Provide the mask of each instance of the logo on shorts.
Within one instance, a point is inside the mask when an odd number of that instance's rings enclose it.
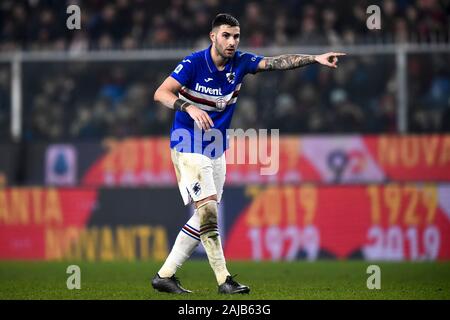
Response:
[[[200,184],[201,183],[197,182],[192,186],[193,193],[194,191],[195,196],[197,196],[201,193],[201,189]]]

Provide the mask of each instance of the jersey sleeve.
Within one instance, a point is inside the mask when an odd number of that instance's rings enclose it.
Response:
[[[263,56],[260,56],[252,53],[246,52],[242,52],[240,58],[241,56],[241,62],[244,66],[245,73],[247,74],[249,73],[254,74],[256,73],[259,62],[263,59]]]
[[[187,85],[190,80],[191,80],[193,76],[194,66],[194,60],[192,56],[187,56],[180,62],[171,74],[171,76],[175,79],[183,86]]]

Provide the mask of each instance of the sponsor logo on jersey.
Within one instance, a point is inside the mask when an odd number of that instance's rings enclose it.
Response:
[[[221,88],[212,88],[200,85],[199,83],[196,83],[195,90],[202,93],[213,95],[222,95]]]

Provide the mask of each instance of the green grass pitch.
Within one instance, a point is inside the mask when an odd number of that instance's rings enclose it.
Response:
[[[252,292],[248,295],[221,296],[217,294],[217,287],[214,276],[206,260],[193,260],[187,262],[177,273],[184,287],[193,290],[193,294],[180,296],[156,292],[150,287],[150,279],[161,266],[161,262],[105,262],[99,263],[79,262],[0,262],[0,299],[137,299],[156,300],[179,299],[203,299],[210,300],[231,299],[272,300],[339,299],[450,299],[450,262],[390,263],[381,263],[357,261],[282,262],[228,262],[229,271],[238,275],[237,280],[250,286]],[[378,264],[381,269],[381,290],[369,290],[366,286],[368,275],[365,270],[371,264]],[[67,290],[66,281],[70,275],[65,272],[70,264],[78,264],[81,269],[81,290]]]

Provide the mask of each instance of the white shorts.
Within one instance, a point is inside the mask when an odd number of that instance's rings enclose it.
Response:
[[[226,165],[225,154],[216,159],[212,159],[204,155],[196,153],[184,153],[171,149],[171,156],[174,166],[180,191],[185,206],[193,201],[199,201],[203,199],[216,194],[217,196],[218,202],[220,202],[222,195],[226,172]]]

